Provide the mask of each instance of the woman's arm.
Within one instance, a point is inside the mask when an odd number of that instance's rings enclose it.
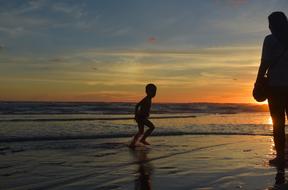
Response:
[[[261,60],[260,66],[259,67],[257,76],[256,81],[256,83],[262,82],[265,75],[269,67],[270,63],[270,62],[265,60]]]
[[[271,39],[268,35],[264,40],[262,49],[261,62],[258,71],[257,77],[256,79],[256,83],[262,82],[265,75],[268,69],[271,64],[272,58],[271,53],[269,40]]]

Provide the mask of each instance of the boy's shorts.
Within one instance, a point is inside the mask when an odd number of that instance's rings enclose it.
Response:
[[[136,114],[135,119],[137,123],[142,122],[143,122],[143,121],[148,119],[148,116],[141,115],[137,115]]]

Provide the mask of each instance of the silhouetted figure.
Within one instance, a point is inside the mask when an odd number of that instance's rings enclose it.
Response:
[[[263,80],[264,76],[267,74],[268,79],[269,89],[268,101],[270,113],[273,121],[273,133],[274,141],[276,152],[276,157],[268,162],[273,165],[277,164],[276,165],[285,161],[285,114],[288,110],[288,53],[287,49],[288,45],[288,23],[286,15],[282,12],[274,12],[268,16],[269,26],[271,33],[270,35],[266,36],[263,45],[262,53],[261,62],[258,73],[256,83],[260,84]]]
[[[135,147],[135,145],[141,136],[140,142],[146,145],[150,145],[149,144],[146,140],[147,137],[151,134],[155,127],[154,126],[152,122],[148,120],[151,106],[152,102],[152,98],[155,97],[157,88],[156,87],[154,84],[150,84],[146,85],[146,92],[147,96],[145,97],[136,105],[135,110],[135,119],[138,125],[138,131],[135,136],[134,136],[130,145],[130,147]],[[149,128],[144,134],[144,125],[145,125]]]
[[[279,186],[280,185],[285,184],[285,164],[284,162],[280,164],[278,164],[276,168],[277,168],[277,173],[275,179],[275,186]]]
[[[266,190],[283,190],[281,189],[285,190],[288,189],[288,184],[286,183],[285,176],[285,164],[284,162],[280,164],[279,163],[276,167],[277,171],[275,178],[275,183],[273,187],[270,187]]]

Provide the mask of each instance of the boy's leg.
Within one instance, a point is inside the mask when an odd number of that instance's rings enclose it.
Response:
[[[148,128],[149,126],[149,128],[144,134],[141,140],[140,141],[144,144],[150,145],[148,144],[150,143],[146,142],[146,138],[151,135],[151,134],[153,131],[155,127],[153,123],[147,119],[145,119],[143,120],[144,126],[145,124]]]
[[[138,139],[144,132],[144,123],[141,121],[137,121],[138,129],[138,131],[134,137],[130,145],[131,146],[135,146],[136,143]]]

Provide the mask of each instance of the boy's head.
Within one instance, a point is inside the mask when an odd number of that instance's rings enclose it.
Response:
[[[146,94],[150,97],[154,97],[156,94],[157,87],[153,84],[151,83],[147,85],[146,86]]]

